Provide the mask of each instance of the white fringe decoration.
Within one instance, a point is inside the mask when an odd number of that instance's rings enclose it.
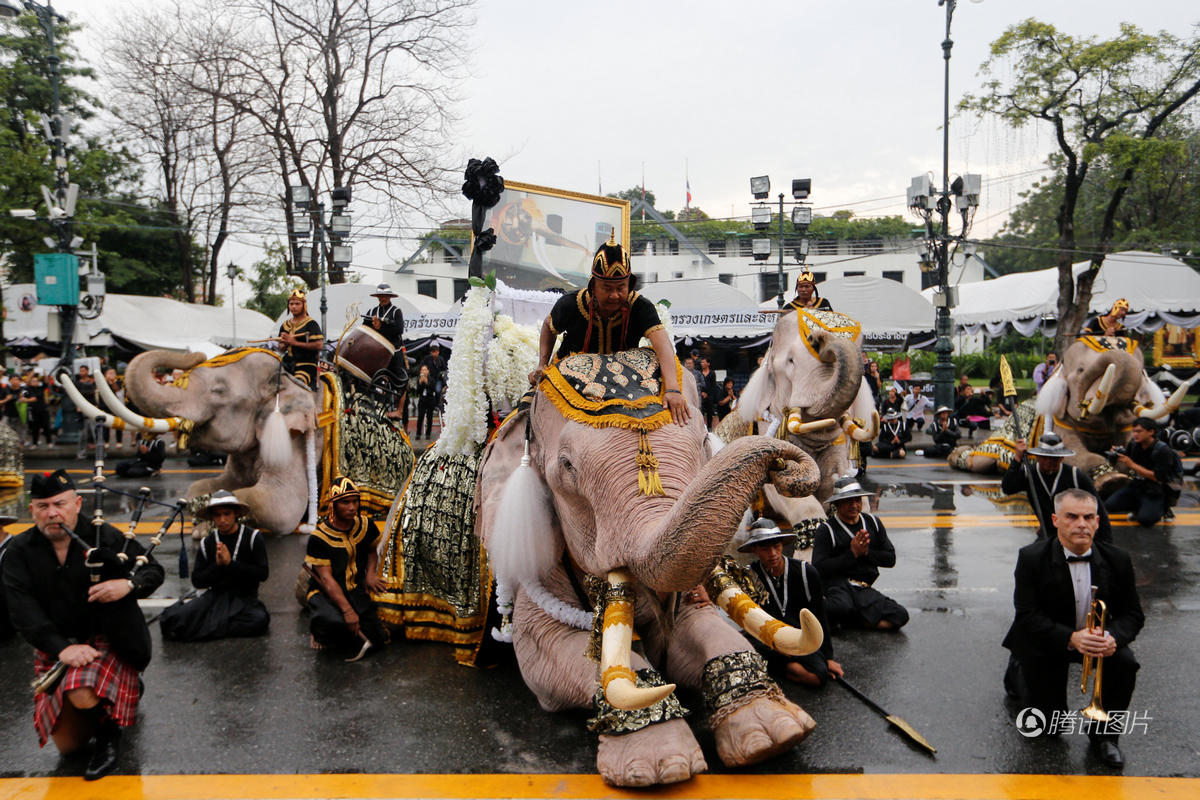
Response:
[[[590,631],[592,628],[593,614],[581,608],[570,605],[551,594],[540,582],[523,586],[527,595],[546,613],[558,621],[573,628]]]
[[[521,463],[507,480],[500,496],[491,534],[488,538],[487,546],[491,568],[497,580],[514,586],[535,584],[560,562],[563,544],[554,534],[550,508],[550,499],[545,485],[531,465],[527,441]]]
[[[260,441],[260,454],[264,465],[269,469],[276,470],[285,468],[291,459],[292,447],[290,434],[280,408],[279,394],[275,399],[275,407],[265,422]]]
[[[299,532],[307,534],[312,532],[317,522],[318,491],[317,478],[316,436],[316,430],[306,431],[305,451],[308,488],[308,505],[307,522],[299,527]]]
[[[497,579],[496,586],[496,599],[497,609],[501,617],[501,623],[499,628],[492,627],[491,632],[493,639],[500,642],[513,643],[513,630],[511,617],[513,609],[513,592],[510,584]]]
[[[709,446],[710,456],[715,456],[725,445],[724,441],[714,433],[710,432],[707,436]]]
[[[766,386],[772,350],[768,349],[764,357],[762,365],[753,373],[738,399],[737,407],[734,411],[744,422],[752,423],[768,413],[767,409],[770,402]]]

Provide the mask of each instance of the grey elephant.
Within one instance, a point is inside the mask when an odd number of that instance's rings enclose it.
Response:
[[[193,482],[187,490],[188,500],[222,489],[234,492],[260,528],[280,533],[292,533],[307,518],[311,523],[332,474],[349,475],[364,487],[364,506],[386,510],[411,468],[414,455],[403,434],[363,413],[353,415],[352,403],[365,402],[329,373],[323,375],[316,393],[282,371],[276,353],[251,347],[206,360],[203,355],[161,351],[146,352],[131,360],[124,379],[128,398],[146,417],[123,406],[100,381],[96,386],[112,415],[89,405],[65,379],[64,386],[86,415],[102,418],[106,425],[159,432],[175,431],[181,444],[229,454],[222,474]],[[181,370],[183,374],[167,384],[158,382],[155,372]],[[359,433],[371,437],[370,446],[361,446]]]
[[[824,516],[819,506],[831,495],[835,479],[851,470],[848,439],[868,443],[878,434],[878,415],[869,386],[863,378],[860,325],[853,319],[832,311],[804,309],[781,314],[774,328],[770,347],[739,398],[737,409],[718,427],[718,435],[727,440],[746,433],[753,422],[765,433],[777,424],[776,434],[804,450],[817,461],[822,479],[814,495],[817,502],[791,501],[779,497],[769,486],[766,490],[767,503],[793,523]]]
[[[769,481],[787,496],[809,494],[818,482],[817,464],[794,444],[759,436],[745,436],[715,452],[700,417],[694,381],[682,382],[692,418],[685,426],[675,425],[661,402],[657,360],[649,349],[604,356],[576,354],[550,368],[527,409],[508,419],[485,450],[476,489],[477,528],[498,584],[497,597],[503,611],[511,604],[511,638],[522,675],[544,709],[595,708],[596,716],[588,726],[599,733],[597,769],[610,785],[635,786],[684,781],[708,766],[672,692],[677,683],[703,691],[719,757],[728,765],[751,764],[787,749],[810,733],[815,723],[767,677],[763,658],[709,606],[682,602],[682,596],[704,583],[711,597],[749,632],[787,652],[813,652],[822,640],[820,625],[808,614],[800,630],[786,629],[759,610],[717,566],[751,498]],[[628,644],[636,629],[644,652],[632,656]]]

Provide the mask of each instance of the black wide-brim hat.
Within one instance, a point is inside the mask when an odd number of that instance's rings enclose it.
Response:
[[[832,504],[844,500],[860,497],[870,496],[871,492],[863,488],[859,482],[854,477],[848,477],[837,480],[834,486],[834,494],[829,498],[828,502]]]
[[[1041,457],[1063,458],[1067,457],[1074,456],[1075,452],[1069,449],[1058,435],[1053,433],[1046,433],[1040,439],[1038,445],[1027,450],[1028,454]]]
[[[769,544],[776,541],[783,541],[794,540],[798,537],[793,533],[785,533],[771,520],[764,518],[758,518],[751,526],[748,537],[737,549],[743,553],[749,553],[754,547]]]

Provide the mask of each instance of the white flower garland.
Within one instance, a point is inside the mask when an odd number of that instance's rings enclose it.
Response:
[[[488,346],[488,330],[491,324],[491,290],[483,286],[476,286],[469,290],[464,301],[461,315],[455,333],[452,357],[449,361],[449,369],[446,407],[443,416],[443,430],[434,447],[438,454],[471,455],[486,438],[488,403],[482,378],[485,354]]]
[[[527,595],[545,612],[558,621],[573,628],[591,631],[593,624],[593,614],[579,607],[573,606],[554,596],[539,582],[532,585],[521,585]]]
[[[434,448],[440,454],[469,455],[486,441],[488,407],[504,412],[514,406],[528,389],[528,375],[537,365],[540,330],[530,326],[518,325],[507,315],[494,316],[492,312],[494,293],[485,286],[477,286],[468,291],[455,333],[453,355],[449,362],[447,402],[443,420],[443,431]]]
[[[674,337],[672,327],[672,321],[669,308],[664,303],[654,303],[654,307],[663,326],[670,342],[674,342]],[[645,336],[639,341],[639,346],[646,347],[652,347],[651,343]]]

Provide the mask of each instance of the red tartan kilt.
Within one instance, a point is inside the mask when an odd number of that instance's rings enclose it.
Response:
[[[53,691],[35,695],[34,722],[39,738],[39,745],[44,747],[61,717],[64,693],[77,688],[91,688],[101,699],[108,711],[108,715],[121,727],[130,727],[134,722],[140,697],[138,672],[115,655],[103,637],[96,637],[87,643],[99,651],[101,656],[85,667],[69,667]],[[35,676],[40,677],[54,665],[55,659],[35,648]]]

